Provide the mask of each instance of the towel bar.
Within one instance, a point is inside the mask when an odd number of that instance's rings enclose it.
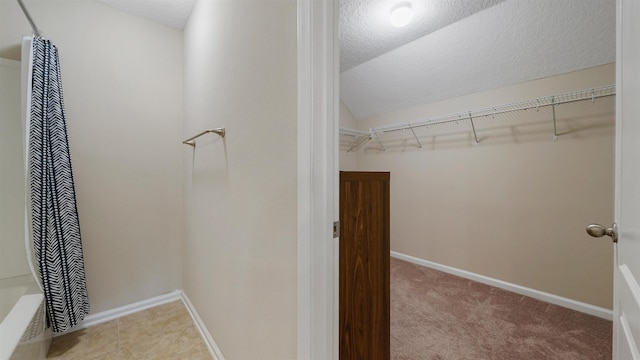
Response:
[[[217,128],[215,129],[207,129],[183,141],[182,143],[185,144],[195,147],[195,139],[205,134],[210,133],[215,133],[224,138],[226,133],[225,128]]]

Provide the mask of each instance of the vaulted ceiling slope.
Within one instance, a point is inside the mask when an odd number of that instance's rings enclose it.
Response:
[[[404,108],[555,75],[609,63],[615,62],[615,0],[507,0],[493,5],[342,72],[340,76],[341,99],[357,119],[385,113]],[[457,0],[458,6],[465,6],[461,0]],[[468,5],[476,0],[465,0]]]

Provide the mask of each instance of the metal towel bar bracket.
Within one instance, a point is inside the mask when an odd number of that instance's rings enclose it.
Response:
[[[195,139],[199,137],[208,133],[214,133],[224,138],[226,133],[225,128],[217,128],[215,129],[207,129],[183,141],[182,143],[185,144],[195,147]]]

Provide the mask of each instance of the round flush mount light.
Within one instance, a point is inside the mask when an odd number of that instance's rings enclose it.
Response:
[[[392,9],[390,16],[390,20],[391,24],[397,27],[403,27],[410,23],[413,17],[414,13],[409,3],[402,3]]]

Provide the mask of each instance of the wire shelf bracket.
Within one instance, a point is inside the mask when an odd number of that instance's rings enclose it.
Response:
[[[347,153],[358,150],[362,146],[369,141],[372,140],[371,134],[367,132],[351,129],[343,128],[339,128],[339,134],[345,136],[353,137],[354,139],[351,144],[351,146],[347,149]]]

